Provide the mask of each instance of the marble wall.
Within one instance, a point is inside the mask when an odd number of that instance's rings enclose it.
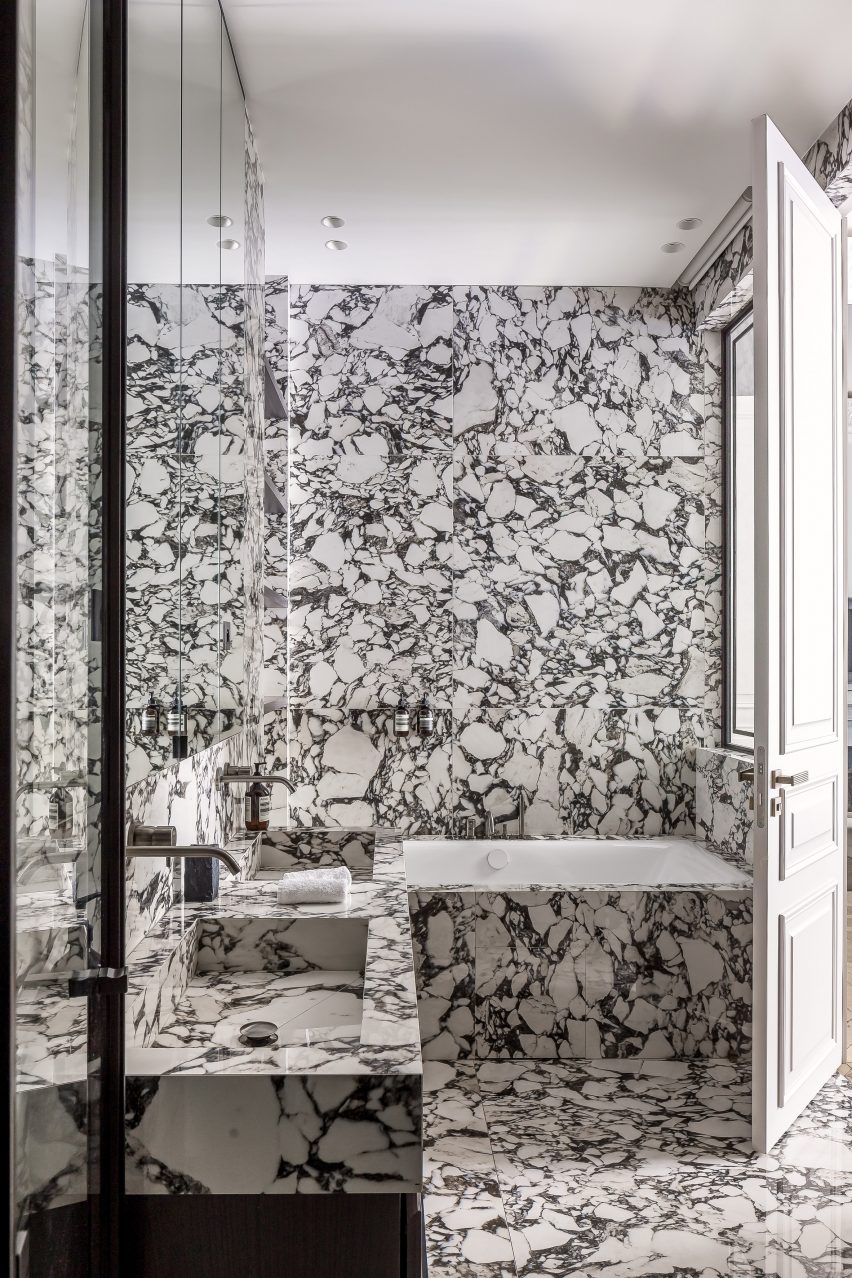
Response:
[[[561,832],[575,825],[604,832],[691,831],[694,821],[691,752],[704,739],[706,706],[704,386],[691,298],[683,292],[641,289],[298,286],[290,291],[289,751],[295,818],[304,823],[393,824],[408,830],[448,832],[457,818],[509,810],[519,787],[526,792],[530,832]],[[427,691],[436,710],[436,730],[428,739],[393,737],[392,708],[401,692],[414,700]]]

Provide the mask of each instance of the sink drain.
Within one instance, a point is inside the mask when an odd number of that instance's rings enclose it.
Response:
[[[277,1025],[267,1021],[252,1021],[241,1026],[239,1040],[242,1044],[252,1047],[259,1047],[273,1044],[277,1042]]]

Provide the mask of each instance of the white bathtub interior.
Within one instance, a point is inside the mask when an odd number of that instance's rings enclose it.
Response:
[[[752,882],[748,874],[691,839],[673,837],[654,839],[603,839],[599,838],[466,840],[411,839],[403,841],[407,879],[409,887],[497,887],[539,885],[544,887],[583,888],[601,886],[626,887],[664,887],[696,885],[726,887],[747,887]]]

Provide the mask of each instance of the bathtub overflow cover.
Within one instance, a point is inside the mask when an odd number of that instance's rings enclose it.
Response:
[[[240,1026],[240,1042],[247,1046],[256,1047],[270,1045],[277,1042],[277,1027],[274,1023],[266,1021],[253,1021]]]
[[[509,854],[503,849],[494,849],[488,853],[487,858],[489,866],[494,869],[500,869],[506,867],[509,862]]]

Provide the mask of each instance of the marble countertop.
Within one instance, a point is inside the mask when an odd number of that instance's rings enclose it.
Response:
[[[397,832],[376,830],[372,874],[356,872],[348,902],[337,905],[279,906],[276,897],[277,870],[267,879],[229,880],[212,903],[175,905],[132,954],[129,962],[127,1076],[161,1076],[181,1074],[354,1075],[420,1074],[422,1070],[414,972],[401,836]],[[177,1047],[151,1046],[161,1017],[167,1016],[170,996],[180,999],[186,983],[186,940],[200,919],[268,919],[272,920],[357,919],[368,921],[360,1037],[327,1038],[301,1046],[227,1047],[212,1043],[202,1028],[201,1041]]]
[[[393,831],[376,830],[373,875],[356,873],[348,902],[338,905],[280,906],[276,898],[277,870],[268,878],[235,879],[225,875],[219,897],[211,903],[177,903],[128,958],[126,1075],[144,1077],[184,1074],[420,1074],[422,1070],[415,983],[401,836]],[[188,973],[181,968],[186,950],[184,943],[200,919],[288,919],[343,918],[367,920],[368,928],[360,1038],[325,1039],[319,1043],[299,1047],[235,1048],[197,1044],[179,1047],[147,1047],[169,994],[180,994]],[[18,1005],[18,1088],[25,1090],[85,1077],[86,1000],[68,999],[60,985],[40,984],[21,990]],[[258,839],[242,837],[227,846],[241,860],[243,873],[258,874]]]

